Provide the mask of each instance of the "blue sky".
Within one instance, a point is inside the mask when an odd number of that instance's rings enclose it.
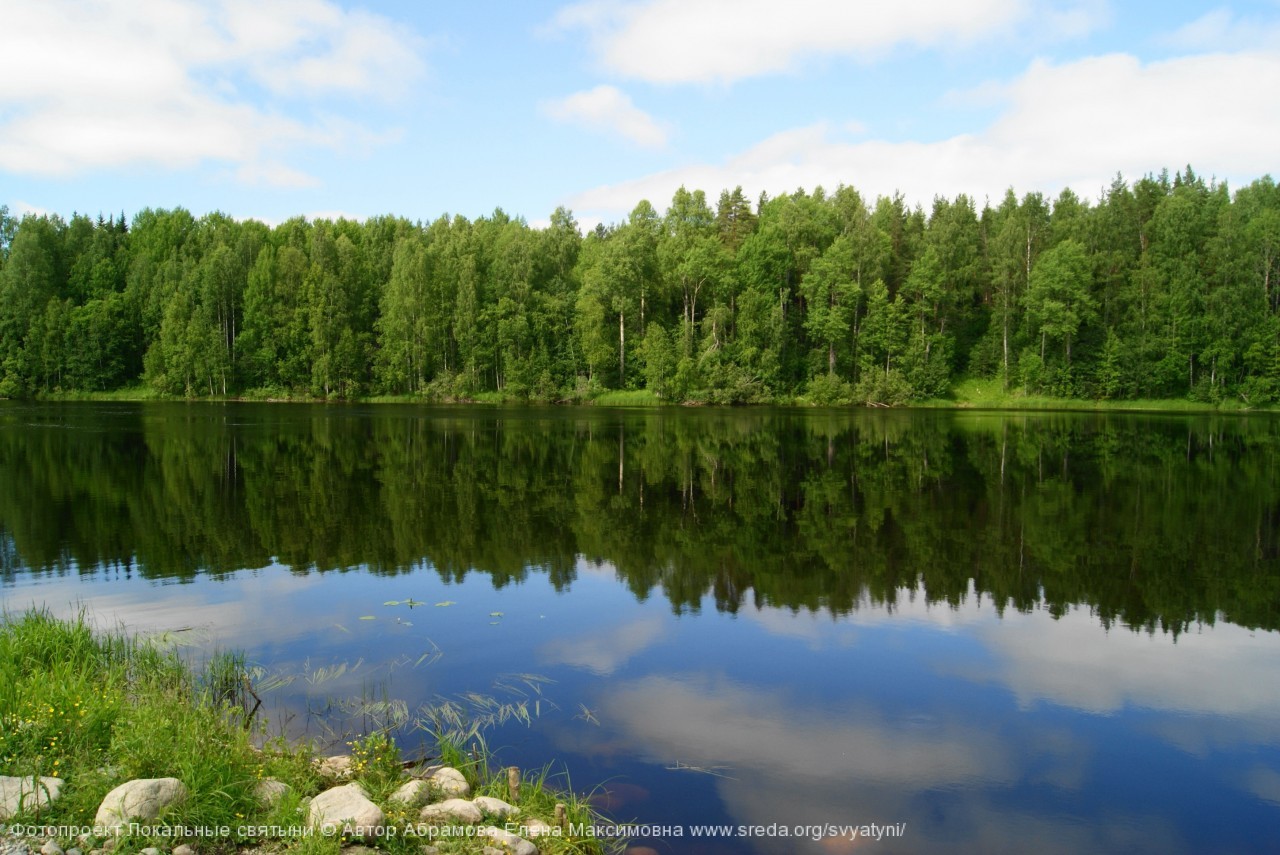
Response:
[[[1236,186],[1276,170],[1280,135],[1280,1],[1123,3],[1113,0],[896,0],[892,4],[831,0],[584,0],[564,2],[343,2],[329,0],[15,0],[0,27],[0,202],[15,212],[115,212],[177,206],[278,222],[294,215],[359,217],[389,213],[427,221],[447,212],[476,217],[500,208],[540,225],[559,204],[570,207],[583,225],[620,220],[643,197],[662,210],[680,184],[717,194],[740,183],[751,195],[849,183],[871,196],[900,192],[928,208],[933,194],[998,199],[1007,187],[1056,193],[1067,185],[1091,199],[1119,171],[1127,178],[1187,164]]]

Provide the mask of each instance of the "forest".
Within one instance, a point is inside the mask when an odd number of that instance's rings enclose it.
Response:
[[[1252,407],[1280,400],[1280,189],[1266,176],[1234,192],[1187,169],[1126,182],[1120,175],[1091,202],[1066,189],[1055,198],[1010,190],[996,203],[936,197],[928,211],[897,196],[868,200],[850,185],[749,200],[740,188],[722,192],[713,208],[703,190],[679,189],[664,213],[642,200],[624,221],[582,233],[571,212],[560,207],[542,229],[498,211],[477,219],[443,216],[428,224],[387,215],[362,221],[291,219],[274,227],[214,213],[197,219],[187,210],[143,210],[133,217],[13,215],[0,206],[0,397],[20,398],[133,389],[160,396],[363,398],[386,396],[430,400],[586,401],[611,390],[643,390],[661,401],[731,403],[794,401],[893,405],[946,398],[963,378],[995,379],[1008,394],[1096,400],[1178,399]]]

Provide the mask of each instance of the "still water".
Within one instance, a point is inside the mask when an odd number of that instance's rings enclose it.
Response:
[[[86,609],[98,625],[156,634],[199,657],[216,648],[239,648],[258,669],[270,731],[330,744],[388,718],[449,704],[470,721],[518,705],[529,717],[486,730],[501,762],[563,773],[615,820],[681,830],[636,841],[663,853],[1020,852],[1263,852],[1280,850],[1280,420],[1264,417],[723,410],[666,411],[175,404],[0,405],[0,599],[9,613],[40,603],[62,615]],[[900,838],[844,840],[826,825],[900,828]],[[825,827],[802,837],[740,836],[738,827]],[[411,752],[428,741],[411,723],[399,730]],[[693,838],[706,825],[733,826],[731,837]]]

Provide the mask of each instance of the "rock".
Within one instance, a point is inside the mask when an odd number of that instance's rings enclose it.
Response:
[[[338,755],[316,760],[317,770],[322,776],[337,780],[349,780],[353,775],[353,759],[351,755]]]
[[[449,767],[441,767],[433,772],[427,780],[433,791],[449,797],[465,798],[470,795],[470,787],[462,773],[456,769]]]
[[[58,799],[64,782],[59,778],[43,776],[37,779],[32,776],[18,777],[0,776],[0,821],[6,820],[22,811],[45,808]]]
[[[481,851],[481,855],[506,855],[502,850],[489,846],[485,846]]]
[[[161,855],[160,849],[156,847],[147,847],[140,850],[139,855]]]
[[[39,850],[42,855],[64,855],[64,851],[60,845],[54,840],[47,840]]]
[[[181,781],[175,778],[134,779],[118,786],[109,792],[100,805],[93,825],[117,834],[121,827],[131,819],[146,821],[156,820],[165,809],[184,800],[187,795],[187,789]]]
[[[400,803],[414,807],[423,804],[429,798],[431,790],[430,785],[424,781],[415,779],[406,782],[402,785],[389,797],[388,801]]]
[[[486,814],[504,819],[518,813],[518,808],[500,799],[482,796],[474,799],[472,803]]]
[[[478,830],[478,836],[488,837],[504,855],[539,855],[539,851],[534,844],[514,834],[493,826],[489,826]]]
[[[561,831],[558,828],[540,819],[534,818],[528,818],[521,821],[519,831],[521,835],[532,838],[555,835]]]
[[[195,850],[190,846],[186,844],[181,844],[172,849],[172,855],[196,855]]]
[[[82,850],[74,847],[66,850],[65,855],[82,855]]]
[[[452,798],[440,802],[428,805],[421,810],[420,819],[425,822],[436,822],[442,820],[453,820],[465,823],[479,823],[484,818],[481,809],[472,802],[457,798]]]
[[[277,780],[268,778],[261,781],[255,786],[254,794],[256,799],[261,806],[268,808],[274,807],[291,790],[288,785]],[[174,855],[177,855],[176,849]]]
[[[357,782],[329,789],[315,797],[309,806],[309,822],[330,830],[341,827],[344,832],[357,837],[376,837],[381,831],[385,822],[384,812],[370,800],[365,790]]]

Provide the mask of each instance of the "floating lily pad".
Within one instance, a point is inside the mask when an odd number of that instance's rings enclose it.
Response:
[[[448,600],[435,603],[435,606],[440,607],[445,607],[455,605],[455,601]]]
[[[374,620],[377,618],[372,615],[366,615],[361,617],[360,615],[359,620],[365,621]]]
[[[496,611],[489,614],[490,617],[504,617],[504,612]]]

